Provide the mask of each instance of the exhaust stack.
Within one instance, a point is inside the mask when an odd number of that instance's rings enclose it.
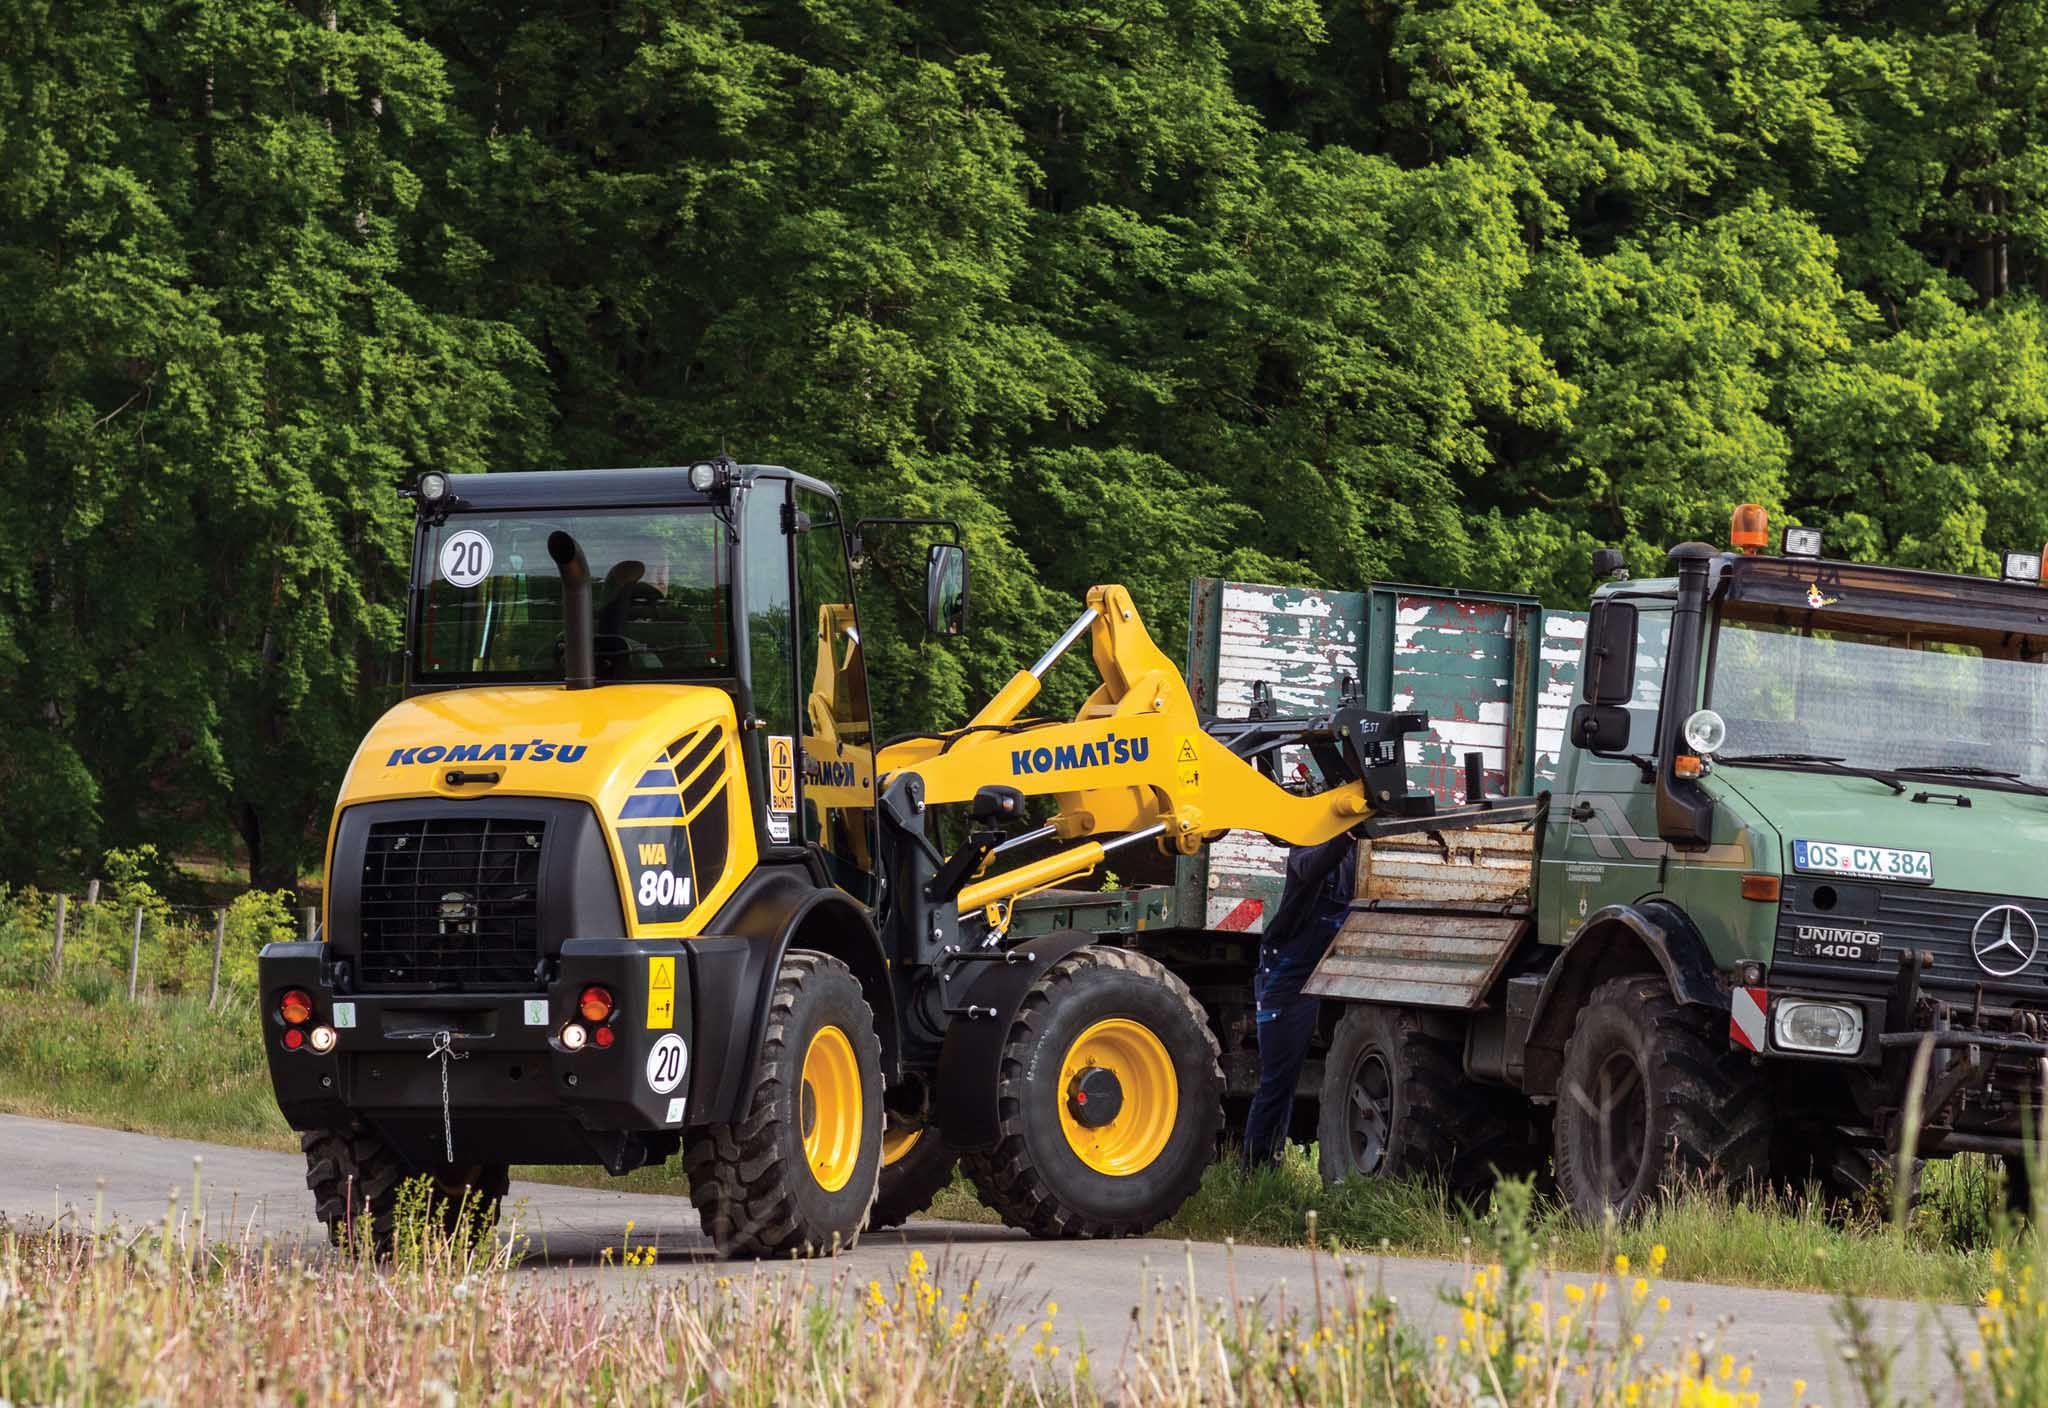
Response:
[[[594,630],[590,573],[586,557],[572,534],[559,530],[550,534],[546,544],[549,554],[556,564],[563,584],[565,686],[573,691],[594,686]]]

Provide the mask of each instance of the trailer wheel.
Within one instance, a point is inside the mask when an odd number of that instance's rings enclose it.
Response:
[[[494,1222],[509,1187],[509,1169],[501,1164],[427,1170],[413,1169],[376,1131],[362,1128],[349,1130],[322,1130],[302,1134],[301,1143],[307,1162],[307,1184],[314,1196],[316,1212],[334,1246],[353,1245],[367,1233],[372,1248],[380,1255],[389,1254],[395,1239],[397,1214],[404,1185],[413,1177],[431,1178],[430,1207],[441,1231],[452,1235],[466,1225],[479,1228]]]
[[[1196,1190],[1216,1150],[1222,1115],[1220,1048],[1199,1005],[1184,984],[1156,961],[1129,950],[1091,945],[1056,963],[1027,994],[1004,1042],[997,1091],[1000,1135],[993,1149],[964,1155],[961,1162],[983,1200],[1005,1223],[1044,1238],[1137,1235],[1165,1220]]]
[[[1353,1005],[1338,1019],[1325,1060],[1317,1135],[1319,1172],[1327,1185],[1349,1176],[1441,1178],[1456,1197],[1472,1199],[1486,1193],[1497,1173],[1535,1172],[1537,1151],[1529,1129],[1533,1116],[1508,1091],[1471,1080],[1464,1072],[1457,1044],[1429,1033],[1413,1012],[1376,1005]]]
[[[1638,975],[1605,982],[1581,1010],[1565,1052],[1555,1116],[1555,1162],[1558,1185],[1567,1203],[1582,1217],[1596,1220],[1611,1211],[1624,1219],[1644,1209],[1664,1188],[1667,1173],[1739,1187],[1768,1175],[1772,1128],[1767,1092],[1746,1054],[1728,1042],[1725,1016],[1713,1009],[1679,1006],[1659,975]]]
[[[883,1117],[879,1045],[871,1009],[851,972],[840,961],[813,951],[791,949],[784,957],[776,980],[748,1108],[739,1120],[695,1130],[684,1149],[684,1165],[703,1229],[723,1256],[817,1255],[852,1247],[866,1224],[881,1161]]]
[[[871,1231],[893,1227],[928,1209],[938,1193],[950,1183],[958,1158],[933,1127],[887,1129],[883,1137],[881,1169],[876,1197],[869,1221]]]

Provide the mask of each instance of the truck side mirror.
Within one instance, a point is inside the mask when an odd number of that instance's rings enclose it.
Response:
[[[1571,720],[1571,734],[1573,742],[1584,751],[1596,754],[1621,754],[1627,752],[1631,734],[1631,720],[1626,708],[1620,705],[1582,703],[1574,708]]]
[[[1637,608],[1629,602],[1605,601],[1594,606],[1589,620],[1582,664],[1581,697],[1586,704],[1605,706],[1625,705],[1633,696],[1637,631]]]
[[[968,576],[965,549],[957,544],[932,544],[928,550],[926,570],[925,623],[927,634],[935,636],[958,636],[964,631],[968,600]]]

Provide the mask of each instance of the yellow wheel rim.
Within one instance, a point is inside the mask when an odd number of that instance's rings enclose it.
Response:
[[[908,1155],[926,1132],[921,1127],[909,1129],[892,1129],[885,1131],[882,1147],[882,1163],[885,1167],[893,1165]]]
[[[822,1026],[811,1039],[804,1057],[801,1080],[801,1129],[806,1160],[819,1185],[827,1192],[836,1192],[850,1181],[860,1157],[863,1127],[862,1088],[859,1065],[849,1038],[839,1026]]]
[[[1112,1018],[1090,1025],[1073,1043],[1062,1062],[1058,1094],[1062,1129],[1073,1152],[1091,1169],[1115,1177],[1131,1176],[1148,1167],[1163,1151],[1172,1134],[1178,1110],[1178,1087],[1173,1062],[1163,1043],[1148,1027],[1127,1018]],[[1113,1073],[1121,1089],[1122,1103],[1114,1119],[1092,1128],[1077,1117],[1072,1096],[1079,1078],[1093,1067]]]

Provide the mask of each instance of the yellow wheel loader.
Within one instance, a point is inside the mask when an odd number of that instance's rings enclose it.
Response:
[[[1121,587],[1095,587],[1073,628],[960,729],[884,742],[873,738],[850,559],[859,539],[830,485],[796,472],[720,459],[677,468],[420,477],[403,698],[370,729],[346,774],[329,832],[324,930],[318,941],[269,945],[260,962],[265,1045],[279,1105],[302,1138],[318,1213],[335,1237],[387,1238],[400,1183],[424,1175],[442,1206],[496,1205],[512,1163],[596,1163],[617,1174],[681,1153],[705,1231],[723,1255],[825,1252],[922,1209],[959,1159],[1003,1219],[1043,1237],[1138,1234],[1171,1215],[1195,1188],[1217,1145],[1222,1081],[1216,1039],[1184,984],[1151,959],[1075,931],[1012,941],[1009,909],[1018,898],[1083,876],[1123,845],[1190,853],[1237,826],[1302,844],[1428,811],[1402,773],[1400,739],[1423,721],[1346,706],[1320,718],[1204,721]],[[1085,638],[1102,682],[1072,721],[1025,718],[1045,671]],[[966,558],[955,540],[928,548],[926,628],[956,634],[966,617]],[[1277,749],[1309,748],[1325,785],[1306,796],[1276,782]],[[937,809],[964,804],[972,814],[965,844],[942,850]],[[1050,821],[1028,828],[1032,797],[1049,798]]]

